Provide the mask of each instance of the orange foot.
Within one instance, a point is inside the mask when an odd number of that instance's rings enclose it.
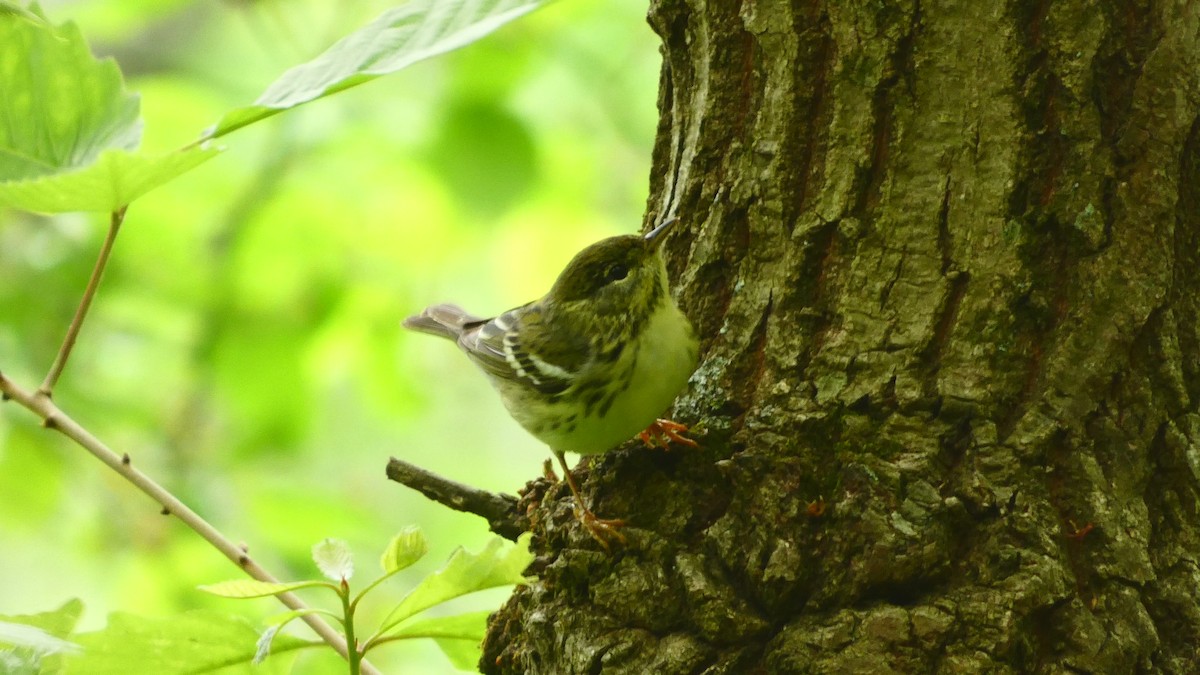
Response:
[[[590,535],[607,551],[611,553],[611,544],[615,542],[620,545],[626,545],[626,538],[618,529],[626,525],[626,521],[618,519],[603,519],[598,517],[589,509],[576,501],[575,515],[578,521],[586,527]]]
[[[672,442],[694,448],[700,447],[697,442],[683,435],[689,431],[687,425],[664,419],[658,419],[641,432],[638,436],[647,447],[660,447],[666,450]]]

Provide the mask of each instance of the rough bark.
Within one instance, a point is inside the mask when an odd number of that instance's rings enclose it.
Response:
[[[661,0],[652,4],[649,21],[664,43],[659,136],[654,156],[652,212],[675,203],[686,227],[667,244],[681,303],[704,337],[702,362],[675,415],[706,430],[701,450],[650,451],[631,446],[594,461],[585,488],[600,516],[628,518],[629,546],[608,556],[572,523],[565,489],[543,485],[526,496],[535,525],[539,580],[518,592],[493,620],[482,666],[495,673],[749,673],[1196,672],[1200,665],[1200,22],[1196,3],[1160,0],[909,1]]]

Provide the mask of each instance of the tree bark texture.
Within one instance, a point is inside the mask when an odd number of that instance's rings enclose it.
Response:
[[[1179,0],[886,1],[656,0],[649,21],[664,42],[659,131],[653,164],[651,211],[676,209],[683,224],[666,245],[681,304],[703,336],[702,361],[674,415],[705,430],[700,450],[651,451],[630,445],[593,462],[584,488],[599,516],[627,518],[628,545],[608,556],[572,520],[565,488],[545,485],[525,497],[535,521],[538,577],[494,616],[482,666],[495,673],[1200,673],[1200,6]]]

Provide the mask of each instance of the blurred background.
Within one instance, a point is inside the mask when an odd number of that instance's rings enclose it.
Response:
[[[417,579],[437,568],[458,545],[477,551],[492,536],[481,519],[449,511],[384,478],[384,466],[392,454],[481,489],[513,493],[539,472],[549,451],[512,422],[483,378],[449,342],[400,331],[399,320],[433,302],[453,300],[481,314],[495,313],[540,296],[575,252],[602,236],[637,231],[644,210],[656,113],[658,41],[645,23],[645,0],[576,0],[554,3],[465,48],[234,133],[220,157],[132,204],[98,297],[54,398],[71,416],[156,478],[282,578],[312,578],[311,545],[328,536],[347,540],[356,553],[362,584],[376,572],[382,547],[402,525],[419,524],[430,540],[431,553],[366,608],[368,624]],[[114,609],[162,617],[206,606],[259,619],[282,611],[274,600],[230,601],[199,593],[195,586],[239,576],[227,561],[117,476],[14,404],[0,407],[0,614],[45,612],[76,596],[85,602],[84,628],[99,628]],[[232,107],[249,103],[286,68],[310,58],[390,5],[384,2],[135,0],[45,1],[51,21],[75,20],[97,54],[115,58],[142,102],[147,148],[166,151],[188,143]],[[52,218],[0,211],[0,371],[29,388],[37,385],[53,360],[102,241],[108,217],[79,215]],[[388,645],[371,657],[386,672],[448,673],[452,669],[430,641]],[[296,672],[346,672],[336,657],[314,652],[299,659]],[[506,592],[478,595],[455,610],[495,608]]]

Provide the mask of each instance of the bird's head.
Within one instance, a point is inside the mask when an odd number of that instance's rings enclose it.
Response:
[[[560,275],[546,298],[558,309],[579,316],[613,316],[628,315],[632,317],[647,313],[665,297],[667,292],[666,268],[659,251],[664,233],[676,220],[670,219],[644,235],[625,235],[608,238],[586,248],[575,256]]]

